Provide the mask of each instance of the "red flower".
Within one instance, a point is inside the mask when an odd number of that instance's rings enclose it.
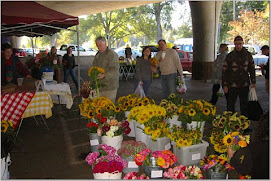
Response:
[[[101,114],[98,114],[97,117],[97,119],[100,119],[101,118]]]
[[[89,128],[93,127],[98,128],[98,125],[96,123],[90,122],[91,123],[87,123],[86,126]]]
[[[107,118],[106,117],[102,117],[100,120],[100,121],[103,125],[106,121],[107,123]]]
[[[102,129],[103,132],[106,132],[110,130],[110,126],[103,126]]]
[[[124,132],[125,134],[129,134],[131,132],[131,128],[129,127],[124,127]]]
[[[122,125],[120,126],[125,127],[129,127],[129,122],[127,121],[123,121]]]

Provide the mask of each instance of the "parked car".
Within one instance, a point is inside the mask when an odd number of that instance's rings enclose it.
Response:
[[[68,44],[63,44],[57,52],[58,55],[65,56],[63,55],[67,53],[67,49],[70,45],[72,48],[72,54],[73,52],[74,56],[77,56],[78,52],[79,49],[79,55],[82,56],[91,56],[96,55],[97,51],[88,51],[83,48],[83,47],[72,44],[66,45]]]
[[[193,53],[191,52],[184,52],[183,50],[177,49],[177,51],[176,49],[177,53],[179,56],[182,67],[184,71],[187,71],[192,73],[192,69]]]
[[[244,44],[243,47],[244,47],[251,53],[254,60],[254,63],[257,67],[258,66],[261,64],[265,64],[267,62],[268,58],[268,56],[264,55],[261,54],[261,51],[259,46],[258,45],[254,45]],[[235,46],[236,45],[228,45],[229,52],[233,51]]]
[[[125,56],[125,49],[123,48],[120,48],[113,50],[118,54],[119,60],[124,60]],[[142,55],[142,53],[137,50],[132,50],[132,56],[134,60],[135,60],[137,56],[141,57]]]

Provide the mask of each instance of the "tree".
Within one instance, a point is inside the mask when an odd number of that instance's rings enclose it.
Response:
[[[228,36],[227,32],[231,30],[231,26],[230,28],[229,23],[231,21],[233,21],[233,1],[231,0],[224,0],[222,5],[220,17],[220,22],[221,26],[220,31],[220,42],[224,42],[227,38]],[[266,7],[269,2],[270,1],[236,1],[235,8],[235,13],[236,17],[235,17],[236,19],[241,10],[248,10],[255,11],[253,10],[263,11]]]
[[[249,10],[245,11],[241,11],[238,20],[229,22],[229,24],[232,28],[233,29],[227,32],[231,36],[227,39],[232,42],[235,36],[239,35],[243,37],[245,43],[256,44],[261,44],[262,41],[267,41],[269,37],[269,10],[263,11],[254,10],[254,12]]]

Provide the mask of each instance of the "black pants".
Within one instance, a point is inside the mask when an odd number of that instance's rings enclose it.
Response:
[[[232,88],[230,87],[228,91],[228,97],[227,110],[229,111],[236,112],[235,110],[235,106],[237,98],[238,97],[239,97],[240,103],[240,108],[241,114],[247,117],[248,115],[248,99],[249,87],[237,88]]]
[[[221,85],[219,84],[213,84],[212,93],[212,97],[210,101],[209,101],[211,104],[216,105],[217,101],[218,101],[218,97],[217,94],[219,90]],[[228,97],[228,92],[226,95],[225,93],[226,101]]]

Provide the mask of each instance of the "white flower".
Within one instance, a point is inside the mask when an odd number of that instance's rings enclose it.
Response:
[[[111,138],[115,137],[114,136],[114,132],[110,130],[106,132],[106,135],[110,137]]]
[[[54,59],[53,64],[57,64],[57,60],[55,60]]]
[[[117,126],[111,126],[110,129],[110,131],[115,132],[117,131],[119,127]]]

